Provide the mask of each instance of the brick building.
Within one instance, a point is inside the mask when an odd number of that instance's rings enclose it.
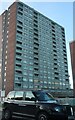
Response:
[[[5,90],[6,94],[11,90],[28,89],[52,89],[56,90],[57,89],[62,90],[70,89],[69,77],[68,73],[67,54],[66,50],[65,29],[60,25],[42,14],[32,8],[21,2],[15,2],[1,15],[2,17],[2,27],[3,31],[2,36],[2,74],[3,72],[2,76],[2,88]]]
[[[71,57],[72,69],[73,78],[73,82],[74,92],[74,97],[75,95],[75,41],[73,41],[70,43],[70,47]]]

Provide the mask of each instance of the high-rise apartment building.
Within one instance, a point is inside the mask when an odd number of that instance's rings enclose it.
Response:
[[[21,2],[14,2],[8,9],[8,10],[3,13],[2,16],[3,35],[2,40],[3,45],[2,52],[3,62],[2,71],[4,74],[3,73],[2,78],[3,90],[4,88],[7,94],[10,90],[17,89],[63,89],[65,90],[70,88],[68,71],[67,56],[66,47],[65,36],[65,32],[64,28],[55,22],[45,16],[32,8]]]
[[[73,41],[70,43],[70,47],[71,57],[72,69],[73,78],[73,82],[74,94],[75,97],[75,41]]]

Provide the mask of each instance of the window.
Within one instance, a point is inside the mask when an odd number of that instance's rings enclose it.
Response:
[[[38,41],[38,38],[34,37],[34,40]]]
[[[26,93],[25,100],[28,101],[33,101],[35,98],[34,94],[30,91],[27,91]]]
[[[38,53],[36,52],[34,52],[34,55],[38,55]]]
[[[54,66],[54,70],[57,70],[56,66],[55,68]]]
[[[23,4],[22,3],[18,3],[20,7],[23,7]]]
[[[66,50],[64,50],[62,51],[66,53]]]
[[[34,57],[34,60],[38,60],[38,58]]]
[[[55,22],[52,21],[52,23],[51,21],[52,25],[55,25]]]
[[[33,74],[36,76],[38,76],[38,74]]]
[[[17,28],[22,29],[22,27],[18,25],[17,24]]]
[[[52,51],[56,53],[57,51],[58,50],[54,50]]]
[[[38,14],[35,10],[34,13],[35,15],[39,15]]]
[[[54,63],[54,65],[57,65],[57,63]]]
[[[33,82],[33,79],[29,79],[29,82]]]
[[[54,58],[54,61],[57,61],[57,58]]]
[[[66,35],[62,35],[63,39],[65,36]]]
[[[15,83],[15,87],[17,88],[21,88],[21,83]]]
[[[59,73],[57,72],[53,73],[56,75],[59,75]]]
[[[27,79],[25,78],[23,78],[23,81],[27,81]]]
[[[57,78],[56,76],[55,79],[59,80],[58,76]]]
[[[65,34],[63,30],[62,33],[63,34]]]
[[[4,76],[6,76],[6,72],[5,71]]]
[[[38,21],[36,20],[33,21],[36,23],[38,23]]]
[[[52,33],[53,36],[56,36],[54,35],[56,34]]]
[[[1,66],[2,66],[1,62],[0,65]]]
[[[16,47],[17,50],[22,50],[22,48],[20,47]]]
[[[52,29],[52,32],[54,32],[56,31]]]
[[[65,56],[67,56],[65,52],[64,55]]]
[[[61,28],[62,31],[64,31],[64,28]]]
[[[65,41],[64,37],[62,40],[65,42]]]
[[[38,32],[38,30],[34,28],[34,31]]]
[[[10,92],[7,96],[7,99],[14,99],[14,96],[15,92],[14,91]]]
[[[22,91],[17,91],[15,94],[15,100],[23,100],[23,96],[24,92]]]
[[[18,70],[15,71],[17,72],[15,73],[22,74],[22,71]]]
[[[6,52],[7,54],[7,49]]]
[[[56,41],[53,41],[53,44],[56,44]]]
[[[68,70],[66,70],[64,71],[68,73]]]
[[[21,45],[23,43],[21,41],[17,41],[17,43]]]
[[[22,22],[18,20],[17,22],[21,25],[23,25],[23,23]]]
[[[38,65],[39,64],[34,62],[34,65]]]
[[[34,27],[38,27],[38,25],[34,24]]]
[[[66,81],[69,81],[69,79],[66,79]]]
[[[19,7],[18,10],[23,11],[23,8]]]
[[[4,82],[6,82],[6,79],[4,79]]]
[[[36,47],[34,47],[34,50],[38,50],[38,48]]]
[[[17,55],[21,56],[23,54],[16,52],[16,56]]]
[[[39,44],[34,42],[34,46],[35,45],[39,46]]]
[[[23,12],[22,14],[19,10],[18,13],[19,15],[23,15]]]
[[[53,40],[55,40],[55,37],[52,37]]]
[[[22,32],[17,30],[17,33],[22,34]]]
[[[33,34],[36,36],[38,36],[38,34],[36,33]]]
[[[38,68],[34,68],[34,70],[38,71]]]
[[[17,67],[21,67],[21,65],[17,64],[16,65]]]
[[[7,55],[6,54],[5,59],[7,59]]]

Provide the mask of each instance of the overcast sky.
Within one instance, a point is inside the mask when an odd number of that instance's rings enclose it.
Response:
[[[35,0],[29,0],[29,2],[26,1],[28,0],[20,0],[23,2],[35,9],[46,16],[53,20],[65,28],[65,32],[66,40],[68,55],[69,70],[71,85],[72,83],[72,79],[71,66],[70,62],[71,62],[70,58],[69,47],[69,42],[73,40],[73,1],[71,0],[57,0],[59,1],[53,0],[36,0],[36,3]],[[0,14],[10,6],[15,0],[12,0],[12,3],[11,0],[7,0],[7,3],[6,0],[0,0]]]

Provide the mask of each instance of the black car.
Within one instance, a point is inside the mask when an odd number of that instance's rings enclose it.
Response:
[[[6,99],[3,104],[3,115],[2,115],[4,120],[9,120],[14,117],[15,118],[22,118],[22,119],[26,117],[33,118],[37,120],[68,120],[67,112],[66,111],[65,107],[57,103],[57,101],[51,96],[49,95],[51,94],[47,94],[47,92],[39,90],[38,91],[34,90],[32,91],[12,91],[8,94]]]

